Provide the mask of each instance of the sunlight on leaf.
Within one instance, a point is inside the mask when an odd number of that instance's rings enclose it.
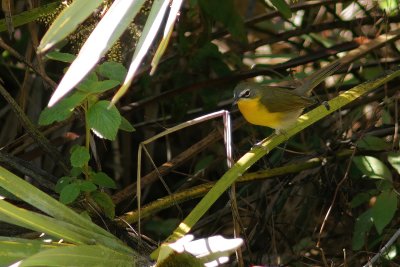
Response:
[[[142,7],[145,0],[116,0],[105,15],[98,24],[82,47],[75,61],[73,62],[48,103],[49,107],[53,105],[69,92],[93,69],[95,65],[114,43],[122,34]]]
[[[57,43],[62,40],[77,28],[79,24],[92,14],[94,9],[96,9],[104,0],[75,0],[69,6],[64,9],[53,23],[42,39],[37,49],[39,53],[43,53],[50,49]]]
[[[386,165],[383,162],[376,158],[371,156],[358,156],[353,158],[353,161],[359,170],[365,175],[370,178],[383,179],[385,179],[389,181],[392,181],[392,175],[390,171]]]
[[[150,13],[148,17],[140,38],[137,45],[126,77],[124,82],[122,86],[113,97],[111,104],[115,104],[126,92],[132,82],[133,79],[136,72],[139,67],[142,60],[146,54],[156,35],[159,29],[166,11],[170,1],[159,0],[155,0],[151,9]]]

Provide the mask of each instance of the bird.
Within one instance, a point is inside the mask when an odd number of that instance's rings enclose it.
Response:
[[[282,133],[296,122],[297,118],[301,115],[304,109],[315,103],[314,99],[310,97],[311,92],[314,88],[337,70],[342,65],[337,61],[328,65],[313,73],[309,76],[303,79],[298,87],[294,89],[290,89],[286,87],[278,86],[270,86],[261,84],[254,82],[242,82],[237,85],[234,90],[234,104],[236,104],[244,118],[250,123],[255,125],[264,126],[275,129],[276,133]]]

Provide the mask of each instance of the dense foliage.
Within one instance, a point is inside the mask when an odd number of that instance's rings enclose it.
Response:
[[[293,266],[361,266],[371,261],[380,266],[395,266],[399,264],[398,185],[400,170],[399,134],[399,92],[396,68],[399,60],[399,10],[397,0],[365,1],[201,0],[174,1],[148,0],[136,1],[126,0],[128,13],[116,12],[108,17],[115,1],[93,1],[90,6],[79,0],[66,3],[15,0],[3,2],[4,19],[0,23],[2,34],[0,104],[0,193],[6,198],[0,202],[0,266],[7,265],[26,258],[25,266],[61,264],[58,252],[74,256],[76,266],[92,264],[145,266],[150,264],[147,258],[160,242],[174,239],[178,233],[172,234],[182,221],[196,238],[219,235],[243,237],[244,244],[228,266],[272,265]],[[270,128],[248,124],[232,104],[233,89],[238,82],[246,79],[268,85],[298,86],[303,78],[336,60],[341,63],[340,69],[314,90],[315,105],[307,109],[312,124],[299,120],[299,127],[277,136]],[[227,156],[224,132],[232,130],[232,155]],[[208,118],[201,116],[226,109],[232,119],[232,129],[228,129],[227,112]],[[85,262],[84,255],[96,255],[98,261]],[[195,205],[212,189],[206,204]],[[39,233],[45,233],[53,242],[43,243]],[[269,140],[254,145],[270,135]],[[180,11],[173,12],[175,2]],[[190,121],[202,117],[202,122]]]

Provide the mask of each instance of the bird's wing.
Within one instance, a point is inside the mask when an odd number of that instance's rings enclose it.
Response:
[[[284,112],[293,111],[305,108],[315,103],[315,102],[312,98],[301,96],[292,90],[276,87],[265,87],[261,90],[268,90],[268,92],[263,94],[260,100],[263,105],[271,112]]]

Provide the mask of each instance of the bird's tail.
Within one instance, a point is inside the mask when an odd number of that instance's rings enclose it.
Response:
[[[340,61],[335,61],[330,64],[313,73],[309,76],[303,80],[303,84],[295,89],[295,90],[299,95],[303,95],[305,96],[310,94],[312,90],[329,76],[339,69],[341,65]]]

